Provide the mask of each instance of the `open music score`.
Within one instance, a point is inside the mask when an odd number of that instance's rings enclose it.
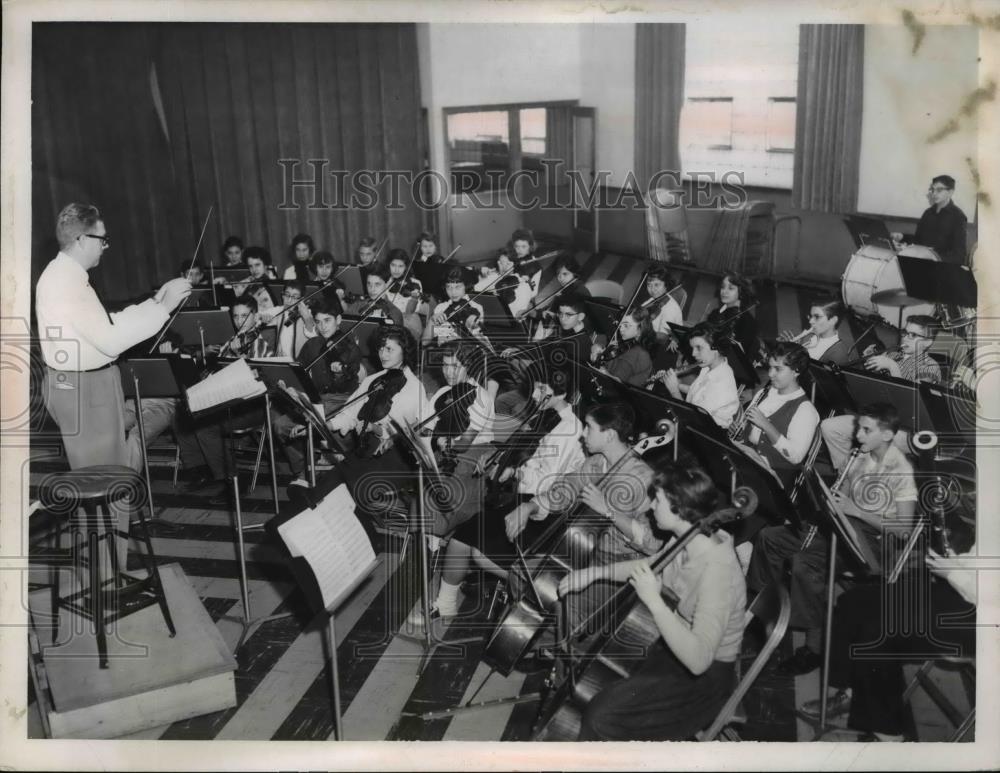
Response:
[[[376,556],[364,529],[355,514],[355,504],[345,484],[341,484],[313,509],[307,509],[279,526],[278,531],[293,557],[301,557],[308,563],[317,581],[324,606],[329,610],[362,578],[369,573]]]
[[[243,400],[261,395],[266,392],[266,385],[255,378],[250,368],[243,358],[234,361],[221,370],[210,375],[187,390],[187,397],[190,410],[196,412],[221,405],[228,402]]]

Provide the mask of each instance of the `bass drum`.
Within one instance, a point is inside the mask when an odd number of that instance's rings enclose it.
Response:
[[[898,307],[872,302],[872,294],[895,290],[903,291],[904,287],[896,254],[890,250],[866,244],[852,255],[842,279],[842,295],[844,302],[851,310],[864,317],[878,315],[890,326],[895,327],[900,319]],[[912,244],[899,253],[905,256],[937,261],[941,260],[932,249]],[[921,303],[904,307],[903,312],[903,324],[908,317],[915,315],[933,315],[936,307],[931,303]]]

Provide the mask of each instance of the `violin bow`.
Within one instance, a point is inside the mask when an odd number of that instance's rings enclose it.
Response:
[[[214,210],[214,204],[210,208],[203,225],[200,235],[193,253],[190,265],[186,273],[187,274],[192,270],[195,263],[206,232],[208,223]],[[174,311],[167,323],[157,337],[149,351],[148,354],[153,354],[156,350],[160,342],[179,312],[186,304],[188,298],[185,298]]]

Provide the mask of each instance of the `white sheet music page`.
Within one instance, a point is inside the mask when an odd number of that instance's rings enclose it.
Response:
[[[301,556],[308,562],[317,579],[324,605],[328,608],[360,577],[376,558],[373,548],[355,512],[355,506],[346,486],[342,484],[313,509],[308,509],[278,527],[278,531],[293,556]]]
[[[266,391],[266,386],[255,377],[244,359],[240,358],[234,361],[219,371],[210,375],[202,381],[188,389],[187,394],[190,410],[196,412],[233,400],[244,399],[262,394]]]

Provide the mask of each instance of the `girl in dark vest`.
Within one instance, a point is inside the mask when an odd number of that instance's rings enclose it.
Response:
[[[746,410],[743,429],[735,436],[735,441],[748,450],[780,479],[786,490],[790,488],[806,456],[819,424],[819,415],[803,388],[801,382],[808,369],[810,356],[801,345],[790,342],[777,342],[770,347],[767,358],[769,381],[754,397]]]

